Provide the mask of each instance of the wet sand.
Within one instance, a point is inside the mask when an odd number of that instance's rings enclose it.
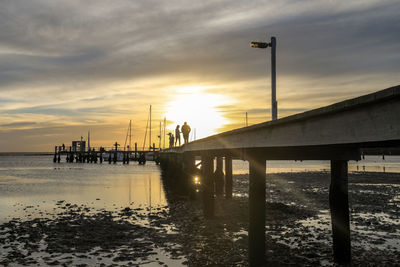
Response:
[[[247,175],[234,175],[234,199],[230,201],[220,198],[216,198],[216,218],[209,220],[202,219],[201,198],[193,201],[167,190],[168,205],[138,208],[134,205],[106,210],[68,203],[62,200],[55,202],[53,212],[43,212],[42,216],[30,219],[16,218],[0,225],[0,265],[11,266],[25,265],[100,266],[138,265],[145,266],[177,266],[181,265],[198,266],[247,266],[248,192],[248,182]],[[266,251],[265,266],[332,266],[332,243],[328,202],[329,172],[305,172],[303,173],[283,173],[267,175],[266,232]],[[349,177],[349,191],[351,214],[352,253],[354,266],[400,266],[400,174],[378,173],[352,173]],[[22,209],[28,214],[35,209],[40,210],[40,206],[22,206],[15,203],[15,209]]]

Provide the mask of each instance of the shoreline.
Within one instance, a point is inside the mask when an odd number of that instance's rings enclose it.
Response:
[[[0,156],[49,156],[54,155],[54,152],[0,152]]]

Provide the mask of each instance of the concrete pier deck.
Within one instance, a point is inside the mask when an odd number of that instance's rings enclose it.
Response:
[[[265,251],[265,201],[266,160],[331,160],[331,183],[329,193],[329,200],[331,212],[333,245],[333,254],[335,262],[342,264],[351,264],[351,249],[348,192],[348,160],[360,160],[362,149],[394,147],[400,146],[400,86],[395,86],[387,89],[295,115],[246,127],[225,132],[195,141],[182,146],[165,150],[160,153],[161,165],[167,176],[188,188],[193,174],[196,170],[194,163],[194,156],[201,156],[202,162],[201,172],[204,216],[211,219],[214,215],[214,159],[221,163],[221,158],[225,158],[225,198],[232,198],[232,158],[239,158],[249,161],[249,260],[250,266],[263,266]]]

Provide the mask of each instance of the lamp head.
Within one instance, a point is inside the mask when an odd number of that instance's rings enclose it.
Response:
[[[256,48],[266,48],[270,46],[270,43],[260,42],[251,42],[251,47]]]

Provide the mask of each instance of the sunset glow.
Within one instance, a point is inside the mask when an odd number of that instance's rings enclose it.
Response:
[[[176,125],[182,125],[186,121],[190,126],[192,130],[190,136],[190,140],[201,138],[213,134],[217,133],[219,129],[223,128],[229,121],[223,114],[219,108],[219,106],[232,103],[232,100],[225,96],[218,94],[208,93],[205,87],[197,86],[189,86],[187,87],[179,88],[173,100],[171,100],[165,107],[167,120],[173,123],[169,128],[169,130],[173,131]]]
[[[192,129],[190,139],[199,138],[244,126],[247,113],[249,125],[271,120],[271,49],[251,49],[250,42],[268,42],[272,35],[277,39],[277,87],[278,118],[320,107],[398,84],[399,54],[398,14],[399,2],[374,0],[345,2],[329,1],[212,1],[183,3],[179,1],[97,1],[87,9],[80,1],[38,1],[5,1],[0,10],[0,82],[0,152],[53,151],[55,144],[69,144],[90,132],[92,146],[109,146],[115,142],[124,143],[128,124],[132,120],[132,142],[143,144],[151,104],[153,120],[151,142],[158,143],[159,126],[166,116],[168,132],[172,132],[177,124],[182,125],[186,120]]]

